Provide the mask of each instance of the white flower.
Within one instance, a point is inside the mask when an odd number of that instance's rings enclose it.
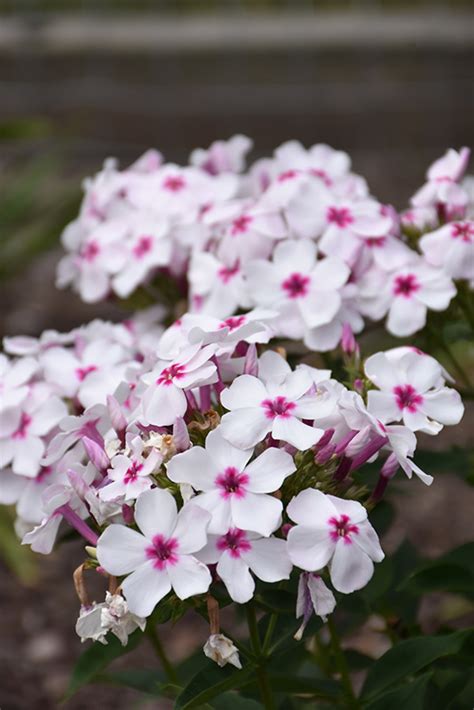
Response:
[[[336,590],[348,594],[365,586],[373,575],[373,562],[380,562],[384,557],[377,535],[367,519],[367,511],[360,503],[327,495],[315,489],[305,489],[289,502],[287,509],[288,516],[297,524],[288,532],[288,553],[293,564],[307,571],[317,571],[329,564],[331,581]]]
[[[469,161],[470,151],[467,147],[463,147],[459,152],[453,149],[449,149],[446,154],[434,162],[430,167],[427,173],[427,181],[411,199],[411,204],[417,207],[422,207],[441,204],[455,209],[464,208],[468,199],[467,194],[461,186],[457,184],[462,177]]]
[[[301,640],[304,631],[313,613],[321,617],[325,623],[327,620],[327,616],[333,612],[336,605],[336,601],[332,592],[326,585],[323,580],[319,575],[312,572],[303,572],[299,579],[296,610],[296,618],[303,617],[303,621],[300,627],[294,636],[295,640]]]
[[[425,326],[428,309],[439,311],[445,310],[456,293],[456,289],[450,278],[441,270],[428,265],[420,258],[392,273],[370,269],[359,282],[359,304],[362,312],[375,320],[382,318],[388,311],[387,330],[394,335],[401,337],[413,334]]]
[[[246,268],[249,293],[257,305],[274,308],[279,311],[280,317],[277,322],[278,331],[289,337],[302,337],[306,330],[329,323],[340,309],[341,299],[339,291],[348,279],[350,272],[348,267],[339,259],[327,258],[317,261],[317,248],[314,242],[307,240],[288,240],[278,244],[274,251],[273,262],[258,260],[249,263]]]
[[[442,424],[451,425],[456,424],[461,420],[464,410],[460,395],[456,390],[441,386],[442,376],[442,369],[434,358],[413,350],[407,352],[400,358],[395,361],[383,353],[377,353],[368,358],[365,364],[365,374],[380,389],[368,391],[368,410],[376,417],[384,423],[403,420],[404,424],[414,431],[421,430],[427,433],[438,434]]]
[[[292,568],[292,564],[288,556],[285,540],[274,537],[262,537],[231,526],[223,536],[209,536],[208,544],[196,556],[208,564],[217,564],[216,570],[225,585],[230,596],[235,602],[242,604],[247,602],[254,596],[255,584],[251,572],[260,579],[268,583],[272,583],[289,578]]]
[[[211,576],[207,567],[192,555],[205,546],[207,539],[206,531],[210,520],[210,514],[193,503],[186,504],[178,514],[175,500],[168,491],[159,488],[143,492],[138,498],[135,509],[135,519],[141,533],[122,525],[111,524],[102,534],[97,544],[97,558],[106,571],[114,575],[128,575],[122,582],[121,587],[131,612],[142,617],[148,617],[160,600],[172,589],[181,600],[206,592],[211,582]]]
[[[221,430],[224,437],[240,448],[248,448],[254,446],[270,433],[274,439],[285,441],[302,450],[306,450],[315,444],[322,435],[323,431],[304,423],[300,420],[313,420],[325,415],[325,404],[319,397],[311,393],[313,383],[309,374],[302,369],[291,373],[281,382],[268,381],[266,385],[259,378],[249,375],[243,375],[236,378],[229,388],[221,393],[221,403],[230,411],[223,416],[221,422]]]
[[[220,633],[218,634],[211,634],[203,648],[204,654],[209,658],[215,662],[221,667],[230,664],[239,669],[242,668],[237,647],[233,643],[229,638]]]
[[[137,436],[130,443],[130,455],[118,454],[111,459],[111,468],[107,470],[108,477],[112,482],[100,489],[99,494],[100,498],[105,501],[113,500],[121,496],[127,501],[135,499],[144,491],[152,487],[153,481],[150,476],[161,463],[163,458],[157,449],[152,449],[147,457],[143,456],[145,445],[142,439]]]
[[[241,173],[245,166],[245,157],[248,151],[251,150],[253,144],[252,140],[242,134],[237,134],[226,141],[220,140],[214,141],[208,149],[203,149],[199,148],[192,151],[189,162],[193,165],[198,167],[212,175],[216,175],[224,172]]]
[[[83,643],[89,639],[107,645],[106,635],[110,631],[118,638],[123,646],[127,645],[129,635],[138,628],[144,630],[146,623],[145,619],[130,613],[126,602],[121,595],[107,592],[105,602],[81,607],[80,614],[76,624],[76,631]]]
[[[209,527],[209,533],[224,534],[232,526],[254,531],[266,536],[270,535],[280,523],[283,504],[276,498],[267,494],[278,490],[286,477],[296,471],[292,457],[288,453],[272,447],[266,450],[248,465],[253,449],[242,450],[232,445],[222,437],[222,433],[219,428],[207,434],[205,449],[197,446],[173,457],[167,466],[168,477],[174,482],[191,484],[195,490],[204,492],[193,498],[193,502],[211,513],[212,517]]]
[[[187,401],[184,390],[197,386],[217,382],[216,365],[209,361],[216,349],[211,345],[203,348],[198,344],[185,348],[178,357],[171,361],[159,361],[153,370],[142,378],[148,386],[143,395],[142,406],[145,419],[147,423],[160,426],[173,424],[176,418],[184,415],[187,408]]]
[[[436,267],[441,268],[450,276],[455,279],[474,279],[474,221],[466,221],[462,222],[453,222],[445,225],[433,232],[423,235],[419,242],[421,250],[430,264]]]

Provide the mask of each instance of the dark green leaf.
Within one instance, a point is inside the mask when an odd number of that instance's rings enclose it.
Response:
[[[163,697],[163,686],[166,685],[166,678],[164,673],[155,670],[143,669],[135,670],[123,670],[119,672],[111,672],[99,676],[99,680],[116,685],[124,686],[135,689],[141,692],[158,697]]]
[[[262,710],[262,704],[253,699],[240,696],[236,693],[232,692],[226,692],[217,699],[213,700],[212,705],[215,710]]]
[[[395,512],[393,506],[383,499],[370,513],[370,522],[376,530],[379,536],[381,536],[387,532],[393,521],[395,516]]]
[[[315,697],[319,697],[329,699],[335,699],[340,695],[341,687],[338,682],[324,679],[309,677],[300,677],[296,675],[285,675],[281,674],[275,675],[270,674],[270,683],[273,690],[278,691],[295,694],[309,694]]]
[[[254,682],[254,666],[250,664],[245,666],[241,671],[229,666],[222,668],[209,661],[205,668],[198,672],[191,680],[178,697],[175,704],[175,710],[191,710],[191,708],[198,708],[224,692],[235,689],[241,688]]]
[[[459,652],[464,643],[472,632],[467,630],[440,636],[429,636],[413,638],[399,643],[388,651],[375,663],[371,666],[364,685],[362,695],[365,699],[370,699],[382,692],[386,689],[425,667],[440,658],[454,654]]]
[[[365,710],[423,710],[424,706],[424,700],[426,693],[427,685],[431,677],[431,673],[427,673],[412,681],[380,695],[378,699],[365,706]]]
[[[468,543],[431,562],[426,563],[417,568],[408,578],[402,581],[399,589],[406,589],[416,593],[424,593],[441,590],[456,593],[466,594],[470,596],[474,595],[474,543]]]
[[[67,700],[83,686],[91,682],[115,659],[131,651],[139,644],[143,637],[143,633],[138,629],[129,638],[128,643],[124,648],[116,637],[109,634],[107,638],[109,644],[103,645],[97,642],[93,643],[79,658],[74,668],[66,695]]]

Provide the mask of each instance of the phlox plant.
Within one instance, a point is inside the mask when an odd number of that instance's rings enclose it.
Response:
[[[16,506],[16,530],[23,543],[44,556],[73,537],[83,540],[83,557],[73,577],[80,604],[76,630],[82,641],[92,640],[73,673],[70,691],[97,679],[133,687],[153,697],[173,699],[175,708],[392,708],[461,709],[470,691],[468,673],[472,634],[442,625],[434,636],[423,635],[418,610],[422,592],[444,590],[472,597],[472,546],[467,545],[435,563],[418,562],[405,545],[386,559],[380,539],[392,519],[386,489],[413,486],[420,497],[442,466],[468,468],[464,454],[416,454],[420,434],[423,444],[463,418],[462,394],[472,398],[473,388],[459,358],[460,346],[472,331],[474,316],[470,291],[474,283],[474,178],[465,177],[470,150],[450,150],[429,167],[425,183],[402,212],[372,196],[364,178],[352,172],[348,155],[319,143],[308,150],[293,140],[247,168],[245,159],[252,141],[239,135],[193,152],[186,167],[168,163],[153,149],[122,171],[113,160],[85,184],[80,214],[63,232],[64,255],[57,268],[57,286],[73,288],[86,303],[113,298],[134,312],[119,324],[95,320],[66,334],[48,330],[39,337],[6,337],[2,357],[0,502]],[[159,625],[180,620],[188,612],[209,621],[209,632],[189,659],[171,664],[159,634]],[[152,642],[161,668],[132,668],[121,674],[106,670],[109,662],[147,638]],[[379,657],[355,651],[347,637],[375,624],[387,650]],[[104,580],[104,596],[90,599],[87,578],[95,574]],[[226,629],[222,628],[220,610],[226,607]]]

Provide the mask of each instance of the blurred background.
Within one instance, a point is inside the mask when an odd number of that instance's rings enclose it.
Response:
[[[150,146],[160,149],[168,160],[184,162],[192,149],[239,132],[255,140],[254,158],[271,152],[282,141],[295,138],[308,145],[322,141],[351,154],[355,171],[365,175],[375,195],[401,208],[422,181],[426,167],[449,147],[474,146],[474,5],[472,0],[161,0],[0,0],[0,334],[37,333],[49,326],[63,331],[96,316],[116,318],[120,315],[113,305],[85,306],[73,294],[54,290],[54,271],[60,252],[58,241],[63,225],[78,212],[81,178],[96,171],[108,155],[129,164]],[[24,586],[8,571],[1,590],[0,707],[4,710],[57,708],[72,662],[81,650],[73,629],[77,605],[70,578],[80,551],[67,546],[37,566],[27,554],[5,553]],[[428,492],[413,482],[414,497],[398,499],[399,522],[387,544],[396,547],[406,526],[412,543],[432,557],[472,537],[473,490],[457,477],[447,474]],[[83,709],[93,700],[98,708],[138,708],[135,696],[108,688],[82,692],[65,707]],[[172,636],[172,656],[198,631],[186,626]],[[438,445],[467,442],[470,434],[466,425]],[[456,507],[461,497],[466,504],[447,525],[445,507]],[[8,524],[0,521],[4,541],[10,534]]]

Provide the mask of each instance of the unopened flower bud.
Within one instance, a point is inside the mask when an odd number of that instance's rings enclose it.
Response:
[[[215,662],[221,667],[230,664],[241,670],[242,667],[239,656],[238,650],[231,640],[222,634],[211,634],[203,648],[204,654],[209,658]]]

